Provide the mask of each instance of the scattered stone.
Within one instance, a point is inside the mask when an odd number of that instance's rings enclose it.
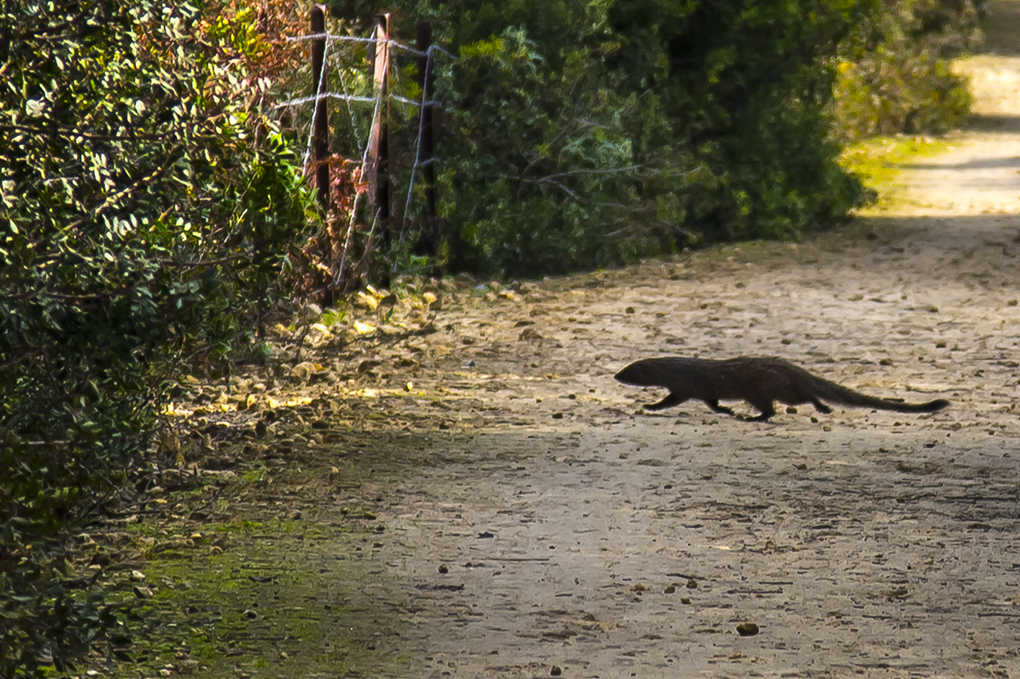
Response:
[[[743,637],[752,636],[759,634],[759,628],[754,622],[746,622],[738,625],[736,629],[739,635]]]
[[[544,339],[542,335],[535,329],[527,326],[518,336],[518,341],[535,341]]]
[[[316,322],[322,316],[323,312],[322,308],[318,304],[312,303],[308,303],[301,309],[301,319],[307,323]]]
[[[176,668],[177,672],[181,674],[192,674],[199,669],[199,661],[194,659],[186,659],[179,662]]]
[[[367,373],[377,367],[381,365],[381,361],[373,360],[364,360],[358,365],[357,372],[362,374]]]
[[[321,367],[310,361],[306,361],[293,366],[290,371],[290,378],[292,381],[303,382],[307,382],[316,371],[322,369]]]

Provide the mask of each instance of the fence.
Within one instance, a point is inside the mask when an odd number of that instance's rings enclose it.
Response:
[[[421,206],[422,220],[418,245],[419,254],[431,257],[437,253],[439,239],[436,194],[434,108],[438,105],[434,98],[435,77],[434,58],[438,51],[448,54],[431,43],[432,31],[429,22],[419,22],[415,49],[391,38],[389,14],[376,16],[371,38],[328,33],[323,6],[314,6],[311,13],[310,34],[289,38],[289,41],[311,41],[312,96],[293,99],[276,105],[281,108],[314,105],[304,160],[305,167],[314,169],[318,205],[328,220],[346,216],[346,232],[341,238],[343,244],[342,255],[331,269],[334,288],[339,288],[348,264],[350,246],[363,193],[368,195],[372,225],[369,231],[369,241],[376,236],[383,247],[389,250],[394,240],[394,223],[392,205],[392,157],[390,144],[391,102],[418,110],[418,130],[405,203],[401,212],[400,239],[406,236],[416,180],[420,174],[424,188],[424,199]],[[345,215],[338,214],[330,199],[332,183],[329,100],[344,102],[359,147],[360,167],[353,173],[363,189],[355,191],[353,204]],[[363,43],[367,45],[372,64],[373,96],[352,94],[343,75],[343,67],[337,70],[341,91],[331,91],[329,85],[331,47],[338,43]],[[418,84],[421,94],[418,101],[396,95],[391,90],[390,76],[394,50],[408,53],[416,59]],[[362,143],[353,106],[374,106],[367,141]]]

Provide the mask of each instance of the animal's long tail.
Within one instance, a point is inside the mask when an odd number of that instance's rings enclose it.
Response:
[[[937,399],[923,403],[910,403],[885,399],[866,395],[822,378],[812,375],[816,381],[817,396],[824,400],[844,405],[872,408],[891,411],[910,413],[923,412],[921,413],[937,412],[949,406],[950,402],[944,399]]]

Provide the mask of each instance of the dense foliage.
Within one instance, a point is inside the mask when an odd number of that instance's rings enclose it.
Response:
[[[407,3],[406,17],[432,16],[442,41],[456,52],[458,60],[437,58],[439,95],[442,102],[440,196],[445,238],[444,262],[449,269],[467,268],[488,274],[528,275],[615,264],[705,241],[765,237],[794,238],[839,220],[863,199],[860,184],[838,166],[830,103],[838,49],[876,12],[875,0],[815,0],[794,3],[637,0],[594,2],[520,0],[509,3],[462,0],[455,2]],[[355,3],[337,3],[336,14],[351,12]]]
[[[194,4],[156,0],[13,0],[3,3],[0,32],[0,302],[0,607],[0,676],[12,677],[57,665],[81,650],[110,619],[93,596],[71,587],[58,539],[65,529],[82,524],[123,487],[149,446],[176,367],[210,362],[233,346],[249,344],[251,328],[274,294],[281,264],[307,223],[305,193],[294,159],[258,104],[266,84],[249,78],[245,68],[263,50],[250,15],[215,15]]]
[[[845,41],[841,52],[835,91],[835,109],[839,136],[848,141],[877,134],[904,133],[940,133],[958,126],[970,111],[971,97],[964,79],[951,71],[948,58],[977,42],[979,35],[977,26],[978,10],[972,2],[946,2],[942,0],[896,0],[886,3],[882,12],[860,26],[853,40]]]
[[[839,221],[866,198],[858,181],[837,165],[841,141],[879,132],[939,131],[958,122],[970,104],[962,82],[949,72],[945,56],[974,28],[972,3],[941,0],[803,0],[796,2],[688,0],[517,0],[500,4],[483,0],[396,1],[397,35],[414,35],[413,20],[432,18],[440,40],[460,58],[436,60],[442,102],[440,198],[444,229],[443,263],[448,270],[467,268],[487,274],[527,275],[614,264],[707,241],[753,238],[796,238]],[[367,0],[335,0],[332,10],[351,26],[375,10]],[[414,119],[393,146],[414,146]]]

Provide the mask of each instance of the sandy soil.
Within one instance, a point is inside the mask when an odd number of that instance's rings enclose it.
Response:
[[[423,360],[411,380],[438,401],[404,399],[396,411],[446,407],[447,431],[411,430],[394,439],[393,452],[417,446],[417,474],[387,473],[363,497],[383,496],[396,542],[372,555],[394,578],[383,598],[414,614],[389,647],[410,659],[395,676],[548,676],[557,667],[570,677],[744,676],[1017,676],[1020,672],[1020,453],[1017,403],[1020,335],[1020,57],[999,54],[972,58],[960,66],[974,75],[978,119],[973,129],[955,136],[950,152],[907,169],[891,208],[865,215],[851,230],[803,245],[750,245],[563,282],[490,306],[463,302],[442,313],[443,331],[421,342]],[[610,376],[632,359],[663,354],[722,357],[750,354],[779,355],[866,392],[921,401],[945,395],[954,407],[933,416],[913,416],[857,410],[782,413],[767,425],[716,415],[697,402],[657,415],[638,414],[638,404],[662,396],[621,387]],[[741,637],[738,624],[756,623],[760,634]],[[398,463],[383,449],[373,464]]]
[[[362,644],[369,656],[347,675],[409,677],[695,677],[968,677],[1020,675],[1020,425],[1016,403],[1020,384],[1020,56],[999,53],[972,58],[960,66],[974,75],[979,117],[973,129],[954,136],[951,151],[907,169],[890,208],[866,214],[848,229],[804,244],[748,244],[510,291],[442,291],[433,333],[321,348],[313,359],[325,368],[309,404],[296,410],[316,433],[288,439],[281,463],[336,466],[323,485],[267,503],[283,514],[297,507],[324,525],[363,509],[374,538],[353,558],[325,540],[301,542],[301,561],[320,583],[320,601],[359,612],[336,633]],[[718,358],[749,354],[780,355],[830,379],[872,394],[917,401],[946,396],[953,407],[938,414],[917,416],[837,408],[831,416],[790,408],[765,425],[712,413],[698,401],[651,416],[638,407],[663,395],[617,385],[611,375],[631,360],[663,353]],[[329,564],[354,559],[372,575],[354,588],[337,586]],[[296,667],[282,659],[256,675],[295,676]],[[741,623],[757,624],[757,635],[740,636]]]

